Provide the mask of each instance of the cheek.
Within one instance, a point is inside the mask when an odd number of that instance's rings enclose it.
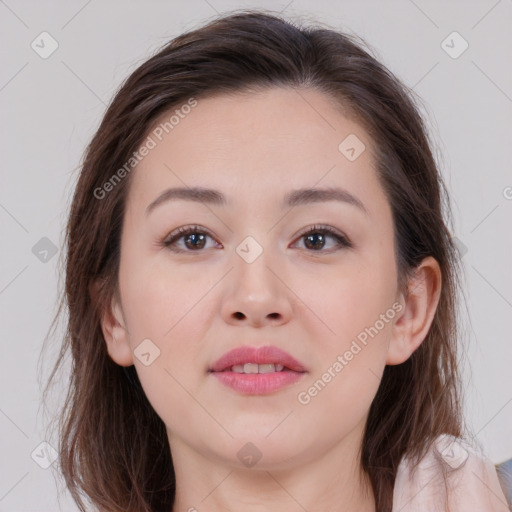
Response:
[[[362,419],[368,410],[377,391],[385,365],[387,351],[397,313],[394,308],[396,289],[396,276],[392,250],[388,258],[380,252],[380,258],[360,260],[361,264],[352,266],[349,270],[332,277],[329,282],[336,282],[336,286],[321,286],[320,282],[306,281],[313,311],[323,320],[317,324],[316,332],[310,332],[318,357],[318,364],[306,385],[302,387],[303,395],[298,398],[299,403],[318,409],[318,414],[327,408],[344,414],[336,421],[347,422],[346,428],[350,428],[355,420]]]
[[[360,280],[359,287],[349,286],[339,289],[338,293],[322,298],[326,303],[317,303],[319,311],[323,311],[329,325],[335,333],[314,337],[317,353],[315,370],[297,393],[296,399],[301,409],[301,417],[310,419],[324,416],[328,414],[332,421],[314,427],[321,430],[321,436],[344,435],[352,431],[359,423],[364,421],[379,387],[385,365],[387,350],[392,331],[393,319],[396,312],[392,309],[391,294],[375,293],[375,281],[364,286]],[[382,314],[386,320],[380,320]]]
[[[206,319],[206,308],[212,308],[207,293],[214,283],[206,279],[197,279],[197,272],[181,271],[171,266],[164,256],[152,259],[128,249],[123,254],[119,276],[125,316],[129,333],[129,340],[131,347],[135,352],[134,363],[145,394],[155,410],[168,426],[174,423],[168,411],[180,410],[181,420],[190,412],[191,398],[184,388],[194,391],[189,370],[197,367],[200,344],[206,324],[198,319]],[[150,364],[144,364],[148,358],[138,358],[136,353],[142,353],[138,348],[143,340],[148,348],[144,353],[150,352]]]
[[[325,335],[319,338],[317,333],[316,339],[324,340],[328,349],[340,350],[348,347],[350,341],[359,338],[363,343],[368,329],[377,324],[378,335],[379,339],[387,338],[391,321],[395,315],[392,305],[395,299],[396,289],[394,273],[388,268],[381,268],[376,264],[372,266],[356,268],[355,266],[335,275],[329,276],[327,283],[337,283],[326,286],[325,280],[309,280],[303,281],[302,293],[310,299],[308,305],[313,313],[320,319],[325,327]],[[375,334],[371,338],[378,338]]]
[[[190,327],[190,318],[197,314],[197,307],[213,284],[208,277],[211,273],[207,271],[203,272],[204,278],[198,279],[199,267],[185,269],[181,267],[172,265],[164,253],[152,258],[140,253],[138,258],[135,252],[132,257],[126,256],[120,270],[120,279],[124,308],[130,324],[130,335],[133,344],[142,336],[157,340],[163,344],[184,330],[184,326]]]

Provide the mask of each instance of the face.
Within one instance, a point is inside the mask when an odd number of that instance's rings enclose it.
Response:
[[[371,155],[372,142],[363,128],[336,110],[332,100],[316,90],[272,89],[250,95],[223,95],[201,100],[166,133],[156,125],[148,134],[156,144],[132,172],[121,241],[119,321],[125,329],[119,329],[115,346],[109,345],[110,356],[121,365],[134,364],[147,397],[167,427],[171,448],[180,444],[204,456],[241,467],[244,462],[237,452],[250,441],[262,455],[260,467],[276,468],[311,460],[360,435],[387,361],[399,310],[392,216]],[[230,378],[209,371],[220,357],[235,348],[275,346],[302,364],[303,372],[289,372],[283,380],[270,365],[250,365],[243,370],[260,372],[258,377],[230,372]],[[213,189],[224,201],[212,201],[213,193],[196,200],[184,196],[160,197],[168,188]],[[298,194],[301,189],[338,189],[338,195]]]

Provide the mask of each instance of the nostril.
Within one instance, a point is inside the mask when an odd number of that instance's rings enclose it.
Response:
[[[245,315],[244,314],[240,312],[235,312],[237,313],[234,313],[235,318],[239,319],[243,319]]]

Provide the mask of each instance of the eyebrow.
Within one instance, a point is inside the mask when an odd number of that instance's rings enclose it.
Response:
[[[292,191],[286,194],[282,203],[282,207],[292,207],[309,204],[330,201],[336,201],[346,203],[356,207],[366,214],[369,214],[361,200],[344,189],[333,187],[327,188],[305,188]],[[182,200],[199,202],[222,206],[230,204],[225,195],[219,191],[212,189],[200,187],[180,187],[176,188],[170,188],[166,190],[147,206],[146,211],[147,216],[158,206],[166,202],[173,200]]]

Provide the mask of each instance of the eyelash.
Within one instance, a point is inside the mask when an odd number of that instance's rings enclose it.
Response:
[[[330,236],[337,240],[337,247],[330,250],[311,250],[307,252],[319,253],[323,252],[327,253],[331,253],[342,248],[352,248],[353,245],[348,238],[328,226],[320,225],[315,225],[301,232],[298,238],[299,239],[314,233],[319,233]],[[213,236],[206,230],[198,226],[191,226],[187,227],[182,227],[170,234],[161,242],[161,246],[165,247],[174,252],[179,253],[187,253],[202,252],[202,250],[185,250],[172,247],[172,244],[190,234],[204,234],[213,239]]]

